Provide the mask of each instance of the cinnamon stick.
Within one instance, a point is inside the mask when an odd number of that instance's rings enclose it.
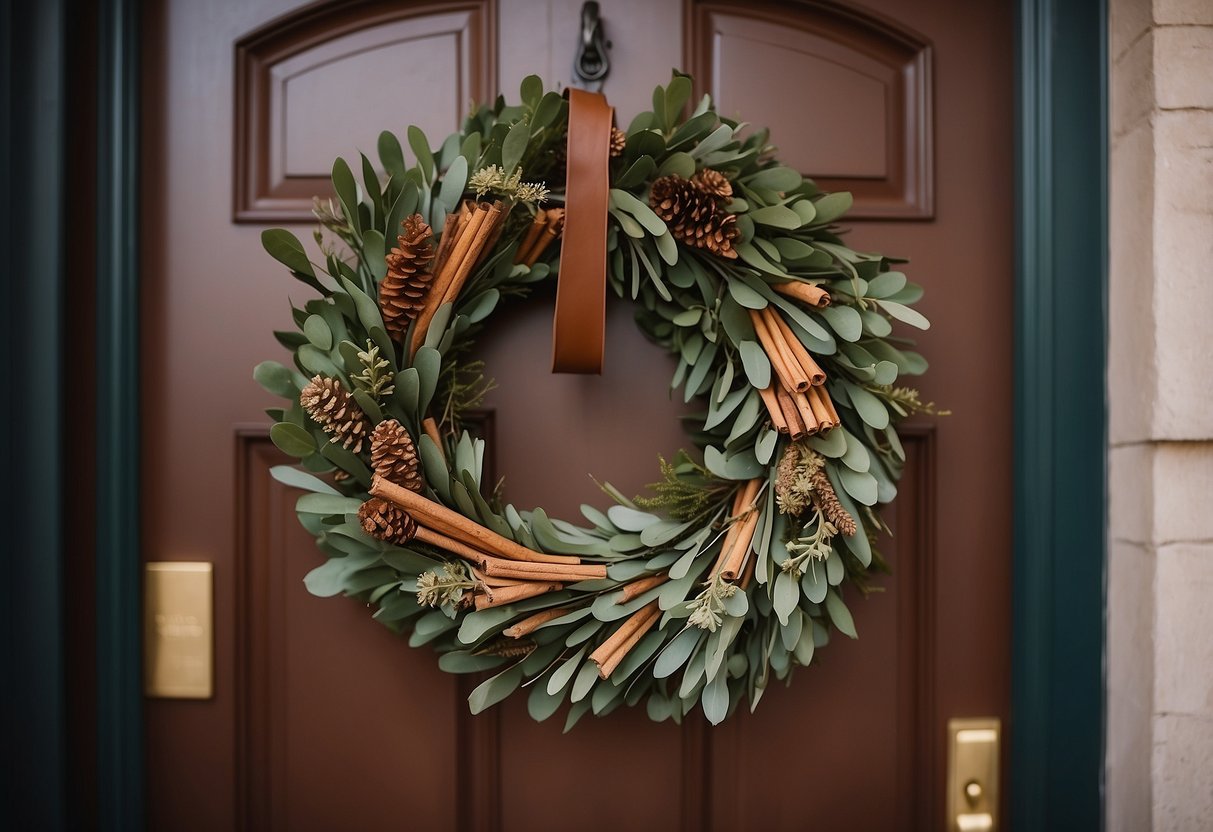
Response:
[[[453,240],[448,254],[436,271],[429,290],[426,295],[425,305],[414,323],[412,341],[410,347],[410,356],[414,354],[424,341],[425,335],[434,316],[441,306],[449,288],[476,240],[478,232],[488,214],[487,206],[480,206],[475,210],[471,211],[467,220],[459,223],[457,230],[457,239]]]
[[[472,243],[467,254],[459,264],[457,272],[446,287],[439,305],[455,301],[474,268],[483,256],[490,248],[490,242],[496,235],[498,227],[504,218],[504,205],[500,200],[486,207],[482,206],[481,210],[485,213],[485,217],[475,231]]]
[[[525,264],[526,257],[546,226],[546,212],[542,208],[536,212],[535,217],[523,237],[517,249],[514,262],[518,264]]]
[[[737,585],[743,592],[747,590],[754,574],[757,558],[751,557],[746,560],[744,570],[742,576]]]
[[[554,591],[559,591],[563,586],[559,583],[522,583],[516,585],[502,588],[495,591],[491,596],[486,594],[478,594],[475,598],[475,610],[481,610],[501,606],[545,594]]]
[[[608,679],[622,660],[636,645],[658,620],[661,612],[655,600],[631,616],[605,641],[589,656],[590,660],[599,666],[599,676],[603,679]]]
[[[797,408],[798,413],[806,427],[806,434],[811,435],[816,434],[819,430],[821,426],[812,406],[810,400],[809,396],[804,393],[799,392],[794,394],[793,399]]]
[[[502,631],[505,636],[518,639],[527,636],[543,625],[570,612],[569,608],[559,607],[534,613]]]
[[[786,434],[789,432],[789,427],[779,406],[779,403],[773,386],[769,386],[759,391],[771,419],[773,425],[779,433]]]
[[[785,388],[780,387],[776,389],[776,394],[779,405],[789,429],[790,438],[794,441],[799,440],[806,435],[807,429],[800,417],[791,395]]]
[[[837,412],[830,396],[824,386],[815,389],[817,396],[824,402],[830,417],[833,428],[839,426],[840,420]]]
[[[813,307],[822,308],[829,306],[831,302],[830,296],[826,290],[811,284],[800,282],[770,284],[774,290],[786,296],[800,300]]]
[[[730,513],[730,524],[725,536],[723,544],[711,571],[713,574],[719,570],[727,559],[737,537],[741,530],[743,515],[756,496],[760,483],[758,479],[751,479],[735,494]]]
[[[506,560],[488,556],[482,568],[486,575],[537,581],[557,581],[572,583],[589,580],[606,578],[606,565],[576,565],[541,563]]]
[[[769,306],[760,311],[767,330],[788,367],[796,378],[797,384],[795,388],[796,392],[802,392],[814,383],[814,369],[821,377],[821,381],[824,382],[824,374],[808,354],[774,307]],[[801,347],[807,361],[807,365],[799,357],[793,347],[792,342]]]
[[[376,475],[372,478],[371,495],[385,499],[408,512],[423,525],[491,554],[507,559],[552,564],[581,564],[580,557],[542,553],[526,548],[467,518],[462,515],[390,481]]]
[[[421,426],[424,433],[432,440],[440,454],[445,458],[445,453],[437,423],[432,417],[426,417],[421,421]]]
[[[449,253],[453,243],[459,235],[459,229],[464,217],[464,211],[447,213],[443,231],[440,236],[438,249],[432,264],[433,273],[437,274]]]
[[[819,386],[825,383],[826,375],[797,336],[792,330],[789,324],[777,313],[772,313],[771,317],[795,359],[808,377],[811,385]]]
[[[809,398],[814,416],[821,426],[822,430],[828,430],[834,426],[828,410],[824,402],[822,395],[821,387],[814,387]]]
[[[720,574],[723,579],[730,581],[736,580],[741,569],[742,564],[750,552],[760,513],[757,508],[752,508],[742,522],[741,530],[734,541],[733,546],[721,567]]]
[[[661,585],[668,581],[668,575],[662,575],[651,576],[631,582],[625,585],[619,599],[617,600],[616,605],[622,605],[638,597],[651,589]]]
[[[766,316],[757,310],[748,310],[759,340],[783,386],[790,391],[804,391],[810,386],[809,381],[778,334],[778,330],[773,328],[767,321]]]

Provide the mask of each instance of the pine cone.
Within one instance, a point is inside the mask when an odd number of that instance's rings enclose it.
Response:
[[[364,502],[358,510],[359,520],[364,531],[375,538],[402,546],[412,540],[416,532],[416,523],[410,515],[395,505],[380,498],[371,498]]]
[[[611,158],[616,158],[623,154],[626,144],[627,136],[624,131],[616,127],[612,127],[609,141],[610,150],[609,154]]]
[[[316,375],[300,393],[300,403],[313,420],[334,437],[333,441],[354,452],[359,453],[370,432],[370,425],[365,415],[338,380]]]
[[[691,181],[703,192],[721,201],[732,199],[733,191],[731,184],[727,177],[718,171],[710,169],[704,169],[693,176]]]
[[[650,205],[662,220],[673,229],[697,226],[712,216],[717,211],[713,200],[688,180],[676,175],[669,175],[655,181],[650,192]]]
[[[716,255],[731,259],[738,257],[733,245],[740,235],[734,215],[722,213],[714,197],[703,190],[694,182],[675,175],[660,178],[653,184],[650,194],[650,205],[669,228],[674,237],[686,245],[705,249]]]
[[[410,322],[421,312],[433,276],[429,269],[435,253],[431,228],[419,214],[413,214],[402,222],[402,232],[397,239],[397,244],[385,258],[388,270],[379,287],[379,304],[388,333],[402,337]]]
[[[812,496],[814,504],[837,530],[844,535],[849,537],[855,535],[857,531],[857,525],[853,518],[841,504],[823,468],[812,475]]]
[[[391,482],[419,493],[422,487],[422,482],[415,445],[406,429],[396,419],[389,419],[377,424],[371,436],[371,462],[375,473]]]

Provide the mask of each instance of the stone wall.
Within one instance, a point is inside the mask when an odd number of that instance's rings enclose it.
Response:
[[[1107,829],[1113,832],[1213,829],[1213,0],[1109,0],[1110,123],[1109,473],[1110,507],[1107,627]]]

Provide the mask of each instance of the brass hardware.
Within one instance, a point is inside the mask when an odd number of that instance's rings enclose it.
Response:
[[[145,652],[144,691],[148,697],[206,699],[213,695],[213,650],[212,633],[213,609],[212,564],[208,562],[155,562],[145,564],[144,608]]]
[[[949,832],[997,832],[999,809],[999,786],[1000,720],[992,718],[978,719],[951,719],[948,724],[947,818]]]

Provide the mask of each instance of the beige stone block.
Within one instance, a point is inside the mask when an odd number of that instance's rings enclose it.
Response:
[[[1153,757],[1153,829],[1157,832],[1208,832],[1213,814],[1213,717],[1206,715],[1161,714],[1155,718]]]
[[[1153,40],[1154,84],[1158,107],[1165,109],[1213,107],[1213,26],[1165,26],[1153,30],[1150,37],[1142,40]]]
[[[1110,90],[1109,101],[1112,137],[1119,137],[1151,113],[1155,109],[1154,37],[1152,32],[1144,35],[1135,41],[1124,54],[1114,60],[1110,72]]]
[[[1152,553],[1144,547],[1115,540],[1110,546],[1108,568],[1106,778],[1108,832],[1133,832],[1148,828],[1151,800],[1152,699],[1154,566]]]
[[[1112,447],[1109,452],[1108,479],[1109,505],[1109,532],[1114,541],[1148,545],[1154,542],[1154,446],[1149,442]]]
[[[1110,152],[1109,165],[1110,230],[1109,241],[1109,353],[1108,358],[1109,434],[1112,444],[1135,442],[1150,438],[1156,379],[1154,367],[1154,294],[1153,225],[1150,221],[1154,203],[1154,140],[1151,122],[1144,121],[1116,140]]]
[[[1145,31],[1150,27],[1152,20],[1152,12],[1149,0],[1109,0],[1108,6],[1109,26],[1109,54],[1114,61]]]
[[[1203,714],[1213,719],[1213,636],[1213,554],[1213,544],[1183,544],[1167,544],[1156,549],[1155,600],[1154,684],[1153,705],[1156,713]]]
[[[1162,24],[1213,24],[1213,3],[1208,0],[1154,0],[1153,7],[1153,17],[1155,22]]]
[[[1181,542],[1213,542],[1213,512],[1210,508],[1210,499],[1213,495],[1213,441],[1207,442],[1166,442],[1155,445],[1153,456],[1153,524],[1152,541],[1158,544]],[[1213,631],[1207,639],[1213,644]]]
[[[1208,276],[1209,263],[1213,262],[1213,111],[1162,111],[1154,115],[1155,166],[1154,267],[1155,364],[1158,372],[1157,397],[1151,419],[1153,436],[1158,439],[1201,440],[1213,437],[1213,410],[1209,392],[1213,383],[1213,362],[1208,361],[1213,349],[1213,285]]]

